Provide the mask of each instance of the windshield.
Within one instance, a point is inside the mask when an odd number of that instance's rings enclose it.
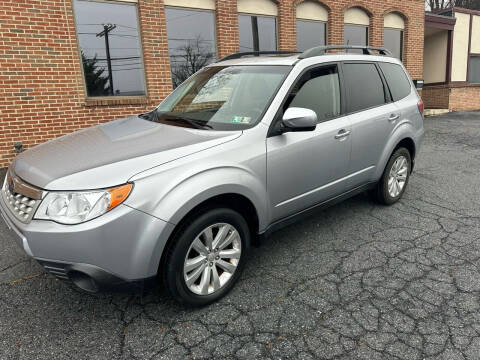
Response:
[[[289,66],[215,66],[208,67],[191,77],[172,92],[160,105],[156,110],[149,114],[148,118],[153,121],[179,126],[219,130],[240,130],[252,127],[258,123],[266,110],[276,92],[292,67]]]

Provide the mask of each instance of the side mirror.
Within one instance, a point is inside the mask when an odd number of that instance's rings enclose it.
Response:
[[[283,132],[290,132],[311,131],[315,130],[317,123],[317,117],[316,113],[312,110],[304,108],[292,107],[286,110],[284,114],[282,119],[283,127]]]

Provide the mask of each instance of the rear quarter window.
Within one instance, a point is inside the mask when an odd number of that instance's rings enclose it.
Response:
[[[402,99],[409,95],[411,91],[411,85],[409,80],[403,69],[400,65],[391,63],[378,63],[384,75],[390,90],[394,102]]]

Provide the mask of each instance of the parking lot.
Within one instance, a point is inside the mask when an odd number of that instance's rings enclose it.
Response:
[[[27,257],[11,238],[4,224],[0,222],[0,359],[268,359],[333,359],[480,359],[480,113],[456,113],[429,118],[425,120],[426,138],[407,191],[401,202],[391,207],[376,206],[366,195],[358,196],[276,233],[260,247],[253,250],[241,280],[230,294],[218,303],[202,309],[187,309],[175,303],[159,289],[150,290],[144,297],[126,294],[86,295],[45,274],[37,263]]]

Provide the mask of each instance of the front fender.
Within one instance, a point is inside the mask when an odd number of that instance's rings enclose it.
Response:
[[[267,225],[269,215],[267,203],[265,183],[261,181],[259,177],[246,167],[225,165],[199,171],[190,170],[186,172],[182,171],[183,175],[180,179],[169,172],[159,174],[135,181],[135,191],[125,204],[145,212],[163,220],[176,225],[194,208],[203,202],[215,196],[232,193],[244,196],[254,205],[258,216],[260,230]],[[155,189],[154,194],[151,189]]]

